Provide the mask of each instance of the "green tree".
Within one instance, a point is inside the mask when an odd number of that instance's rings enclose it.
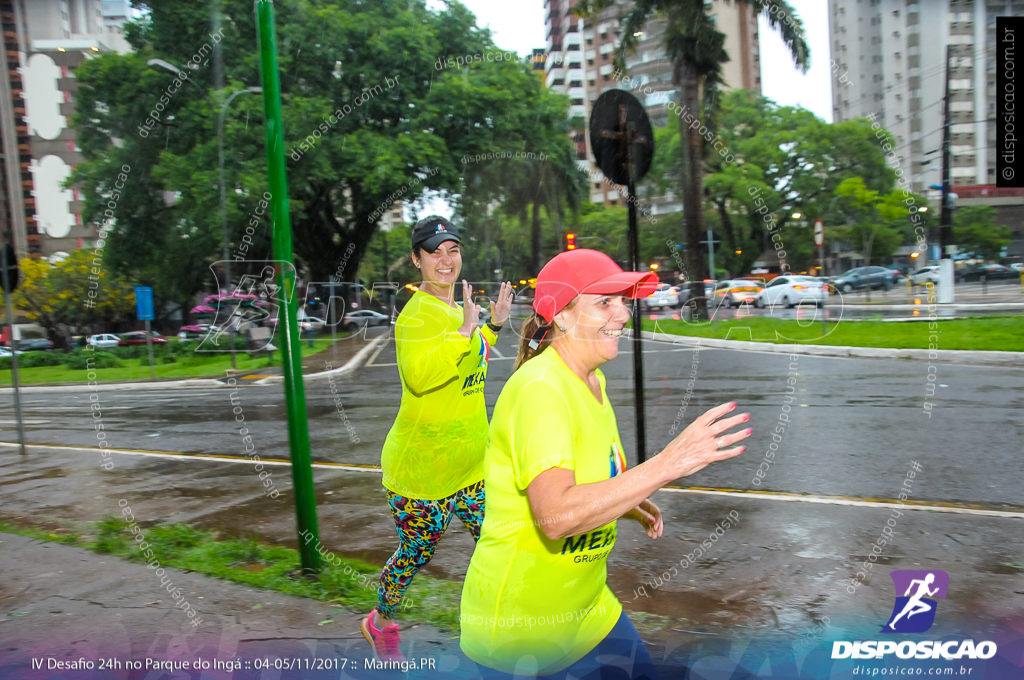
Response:
[[[884,193],[893,191],[895,174],[886,166],[883,145],[864,118],[829,125],[804,109],[782,106],[748,91],[737,90],[724,93],[719,100],[717,135],[719,139],[705,158],[705,197],[716,218],[709,223],[722,241],[720,262],[735,273],[744,272],[771,245],[765,215],[755,202],[755,196],[765,201],[772,224],[781,232],[789,264],[797,271],[813,261],[816,255],[811,226],[820,217],[828,228],[837,218],[832,201],[836,187],[848,177],[863,176],[871,189]],[[648,184],[655,193],[664,193],[677,184],[681,173],[679,157],[680,135],[676,125],[656,129],[656,150]]]
[[[67,349],[71,346],[71,326],[77,327],[79,332],[86,332],[90,329],[100,330],[126,320],[133,315],[135,303],[133,286],[122,278],[107,272],[106,267],[94,265],[93,250],[79,249],[55,264],[45,259],[24,258],[19,264],[21,280],[11,300],[15,308],[24,311],[27,317],[44,327],[57,346]]]
[[[996,212],[995,208],[984,206],[969,206],[958,209],[954,214],[953,227],[954,238],[961,252],[973,252],[976,256],[989,260],[999,259],[1002,250],[1011,243],[1011,231],[1009,227],[995,223]]]
[[[703,258],[697,256],[705,230],[703,224],[703,188],[705,143],[714,138],[700,135],[700,122],[713,130],[715,126],[717,93],[722,83],[722,64],[731,59],[724,48],[725,34],[718,30],[708,12],[710,4],[700,0],[637,0],[622,20],[622,41],[616,56],[616,66],[624,70],[626,54],[635,50],[647,22],[655,17],[665,23],[664,46],[673,70],[673,84],[679,91],[679,104],[683,113],[679,118],[680,134],[687,142],[680,145],[681,157],[680,188],[683,200],[688,267],[694,280],[692,296],[701,306],[695,311],[702,319],[707,317],[699,281],[707,277],[707,267]],[[801,22],[786,0],[736,0],[765,18],[771,28],[778,31],[798,67],[805,71],[809,66],[809,52]],[[613,6],[615,0],[581,0],[576,7],[577,14],[586,15]],[[694,119],[699,124],[695,127],[690,124]]]
[[[440,57],[495,51],[488,31],[476,27],[474,16],[455,2],[442,11],[429,11],[423,1],[297,0],[277,4],[282,107],[289,168],[289,199],[296,257],[301,271],[312,280],[326,280],[346,260],[344,278],[354,278],[382,213],[396,197],[412,203],[428,192],[456,195],[463,190],[461,156],[517,146],[535,110],[556,110],[560,105],[523,62],[483,61],[462,69],[437,69]],[[252,3],[247,0],[222,0],[225,90],[212,91],[213,67],[202,63],[187,73],[197,88],[175,83],[175,76],[146,67],[153,57],[181,66],[212,45],[209,4],[149,0],[149,15],[126,32],[136,52],[125,55],[107,54],[87,61],[76,73],[79,91],[75,124],[85,159],[71,179],[86,190],[86,218],[95,219],[102,213],[122,164],[131,166],[127,188],[122,191],[108,250],[112,267],[154,287],[158,298],[173,300],[185,308],[209,278],[208,263],[221,259],[216,120],[226,93],[260,84]],[[228,218],[233,254],[266,187],[262,103],[258,97],[242,97],[232,107],[225,125]],[[271,224],[267,217],[257,226],[245,259],[270,259]],[[168,87],[177,88],[155,120],[148,117]]]
[[[862,177],[852,177],[843,181],[835,190],[835,195],[841,199],[841,210],[848,218],[849,226],[835,229],[837,236],[859,248],[865,258],[865,264],[885,261],[907,237],[907,217],[909,212],[901,191],[897,190],[885,195],[867,188]]]

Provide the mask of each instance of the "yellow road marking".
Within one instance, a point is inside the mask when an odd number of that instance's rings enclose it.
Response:
[[[937,501],[927,501],[845,496],[828,496],[782,492],[723,488],[666,486],[662,490],[668,492],[737,497],[764,500],[864,507],[902,508],[906,510],[920,510],[938,512],[1024,519],[1024,508],[1007,511],[989,509],[977,504],[965,504]],[[113,454],[131,455],[244,464],[253,464],[252,460],[239,456],[160,451],[140,449],[119,449],[109,448],[105,450]],[[311,464],[314,468],[376,473],[382,473],[379,465],[345,463],[317,462]],[[26,448],[76,451],[99,453],[104,450],[99,448],[41,444],[26,444]],[[260,463],[272,465],[291,466],[291,461],[284,459],[272,459],[260,457]],[[18,444],[10,442],[0,442],[1,447],[17,448]]]

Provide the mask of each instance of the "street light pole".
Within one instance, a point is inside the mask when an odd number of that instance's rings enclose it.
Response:
[[[226,100],[219,113],[217,130],[218,138],[219,168],[220,199],[222,223],[222,237],[223,257],[225,264],[226,287],[230,294],[231,288],[231,273],[229,251],[229,233],[227,224],[226,205],[226,189],[223,135],[224,119],[230,103],[239,95],[247,93],[262,93],[262,87],[251,87],[246,89],[233,92]],[[234,349],[235,332],[233,323],[229,320],[229,348],[232,370],[236,368],[235,354]]]

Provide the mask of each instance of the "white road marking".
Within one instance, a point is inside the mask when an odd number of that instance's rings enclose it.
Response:
[[[391,340],[390,335],[387,340],[378,347],[376,351],[372,354],[368,360],[365,365],[369,366],[382,365],[380,364],[375,364],[374,362],[383,349],[390,344]]]
[[[842,505],[859,507],[900,508],[904,510],[921,510],[959,514],[968,514],[999,517],[1019,518],[1024,519],[1024,512],[1001,511],[950,506],[919,504],[902,504],[897,501],[870,501],[837,497],[789,494],[769,492],[750,492],[704,489],[693,489],[673,487],[663,487],[660,491],[680,493],[686,493],[759,499],[788,502],[801,502],[832,505]]]

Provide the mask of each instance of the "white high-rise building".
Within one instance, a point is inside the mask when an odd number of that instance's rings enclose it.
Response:
[[[573,15],[576,0],[545,0],[546,56],[546,86],[571,97],[569,116],[582,118],[585,124],[574,139],[579,167],[590,174],[590,201],[625,206],[624,198],[617,189],[608,185],[594,163],[586,132],[591,107],[600,94],[609,89],[629,89],[614,77],[614,53],[621,41],[620,19],[632,9],[628,1],[620,2],[585,20]],[[708,6],[708,12],[726,37],[726,48],[732,60],[723,65],[723,76],[728,88],[747,88],[760,93],[761,85],[757,18],[748,5],[715,0]],[[655,125],[664,125],[668,118],[667,103],[678,100],[678,93],[672,83],[672,66],[665,54],[663,42],[664,22],[653,18],[645,27],[635,53],[628,56],[626,74],[630,79],[630,86],[651,87],[648,95],[633,88],[633,93],[644,105]],[[648,201],[654,213],[679,211],[683,208],[678,197],[669,192],[667,196],[653,197]]]
[[[896,156],[904,173],[910,174],[915,192],[926,193],[930,185],[941,184],[941,170],[947,45],[950,49],[951,184],[956,185],[995,185],[995,16],[1024,15],[1024,0],[829,0],[830,42],[833,75],[833,106],[835,122],[875,115],[875,119],[896,136]]]

